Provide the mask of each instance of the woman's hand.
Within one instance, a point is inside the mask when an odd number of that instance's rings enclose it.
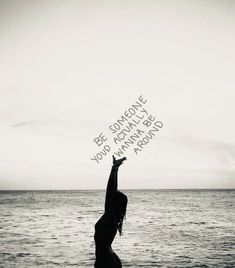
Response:
[[[113,154],[112,158],[113,156],[113,165],[114,167],[118,167],[124,162],[122,161],[128,160],[126,159],[128,158],[124,157],[120,159],[116,159]]]

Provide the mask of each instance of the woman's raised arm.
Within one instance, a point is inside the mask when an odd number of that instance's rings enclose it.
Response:
[[[105,213],[108,214],[113,214],[114,212],[114,201],[115,193],[117,192],[118,184],[117,179],[118,179],[117,175],[119,166],[126,160],[126,157],[116,160],[114,156],[113,157],[113,164],[109,178],[106,191],[105,206]]]

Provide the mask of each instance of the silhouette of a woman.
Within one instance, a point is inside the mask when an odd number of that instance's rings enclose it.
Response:
[[[120,236],[122,233],[122,226],[124,217],[126,212],[127,202],[127,196],[121,192],[117,190],[117,175],[119,166],[127,159],[124,157],[120,159],[116,160],[113,155],[113,164],[109,178],[106,191],[105,205],[105,209],[104,213],[95,225],[95,233],[94,238],[96,246],[96,252],[95,268],[121,268],[122,266],[120,259],[112,249],[111,245],[113,241],[118,229]]]

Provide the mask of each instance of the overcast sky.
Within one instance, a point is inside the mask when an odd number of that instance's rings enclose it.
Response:
[[[164,126],[137,156],[130,149],[126,155],[128,159],[119,170],[119,188],[235,188],[235,107],[234,103],[235,95],[235,1],[84,1],[71,0],[67,1],[0,1],[0,189],[105,189],[112,161],[111,156],[112,152],[98,164],[89,159],[100,150],[92,140],[101,132],[105,133],[109,125],[114,123],[142,94],[147,101],[146,105],[150,112],[163,122]]]

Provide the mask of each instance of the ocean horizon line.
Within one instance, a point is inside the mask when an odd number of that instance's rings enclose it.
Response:
[[[141,191],[145,190],[146,191],[187,191],[201,191],[212,190],[217,191],[229,190],[234,191],[235,189],[235,188],[122,188],[119,190]],[[28,191],[28,192],[32,191],[36,192],[38,191],[42,192],[43,191],[47,192],[54,191],[77,191],[103,191],[107,190],[102,188],[92,189],[87,189],[83,188],[85,189],[0,189],[0,192],[13,192],[15,191],[20,192],[20,191],[24,192]]]

